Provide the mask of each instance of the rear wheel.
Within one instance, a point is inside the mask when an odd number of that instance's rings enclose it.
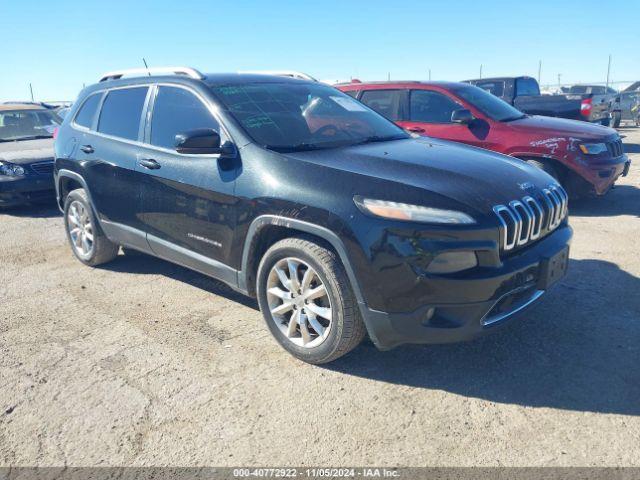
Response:
[[[266,252],[259,265],[257,276],[257,294],[260,307],[269,330],[281,346],[298,359],[314,364],[328,363],[344,355],[356,347],[365,336],[365,328],[344,268],[333,251],[308,238],[288,238],[276,243]]]
[[[75,189],[66,196],[64,208],[65,230],[74,255],[83,263],[90,266],[96,266],[111,261],[118,255],[119,246],[113,243],[105,236],[97,222],[87,195],[84,189]]]

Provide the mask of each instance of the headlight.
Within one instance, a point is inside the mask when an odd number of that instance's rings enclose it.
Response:
[[[25,172],[24,168],[18,165],[6,162],[0,162],[0,175],[13,176],[24,176]]]
[[[607,152],[607,147],[605,143],[585,143],[579,145],[580,150],[585,154],[591,155],[595,155]]]
[[[476,223],[472,217],[462,212],[394,202],[381,200],[358,197],[354,197],[354,201],[360,210],[374,216],[391,219],[417,222],[447,224],[472,224]]]

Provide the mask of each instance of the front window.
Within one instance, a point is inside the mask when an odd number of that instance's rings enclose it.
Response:
[[[151,125],[151,144],[168,149],[174,149],[176,144],[176,135],[201,128],[220,130],[219,125],[206,106],[194,95],[183,88],[166,86],[160,86],[154,104]]]
[[[237,120],[256,143],[277,151],[296,151],[334,148],[362,143],[393,140],[410,137],[395,125],[356,100],[331,87],[320,84],[299,83],[261,83],[219,86],[212,87],[212,90],[232,116]]]
[[[483,82],[479,82],[475,83],[476,86],[498,97],[502,97],[504,95],[505,85],[505,81],[485,81]]]
[[[63,122],[54,112],[47,110],[6,110],[0,112],[0,142],[28,140],[43,138],[52,138],[54,130]]]
[[[412,90],[410,96],[410,120],[415,122],[430,123],[451,123],[451,119],[453,112],[463,107],[446,96],[438,92],[425,90]]]
[[[453,93],[461,98],[493,120],[498,121],[510,121],[525,117],[523,113],[506,102],[500,99],[480,88],[473,86],[460,86],[452,88]]]

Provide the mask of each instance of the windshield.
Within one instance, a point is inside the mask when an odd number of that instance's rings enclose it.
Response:
[[[492,119],[498,121],[509,121],[523,118],[525,114],[504,101],[482,89],[474,86],[460,86],[451,88],[453,92],[486,115]]]
[[[321,84],[297,83],[260,83],[212,87],[213,91],[233,117],[237,120],[256,143],[277,151],[299,151],[332,148],[370,142],[376,142],[410,138],[402,129],[354,99],[331,87]]]
[[[16,141],[43,138],[52,138],[54,129],[60,125],[62,121],[56,114],[48,110],[10,110],[6,111],[0,111],[0,141]]]

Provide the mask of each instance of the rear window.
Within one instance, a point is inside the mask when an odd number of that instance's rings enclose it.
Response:
[[[531,78],[517,78],[516,81],[516,96],[539,96],[540,92],[538,84],[535,79]]]
[[[93,121],[102,96],[102,92],[98,94],[94,94],[88,97],[88,99],[83,104],[75,118],[75,122],[76,124],[90,129],[93,125]]]
[[[148,87],[140,87],[136,88],[118,89],[109,92],[103,104],[98,125],[98,132],[130,140],[137,140],[142,113],[147,93]]]
[[[401,90],[371,90],[363,92],[360,101],[365,104],[378,113],[390,120],[395,121],[400,120]]]

